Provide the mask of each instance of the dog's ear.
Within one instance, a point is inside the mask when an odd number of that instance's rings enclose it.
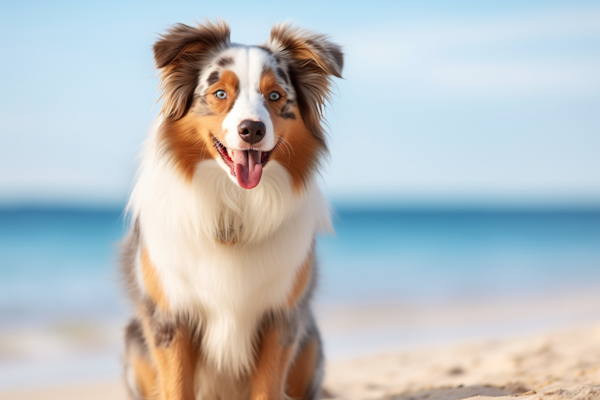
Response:
[[[230,29],[226,22],[222,21],[209,22],[193,27],[183,24],[177,24],[170,28],[154,45],[154,57],[156,65],[160,70],[160,87],[163,91],[162,96],[163,101],[162,112],[165,118],[176,119],[182,117],[190,106],[198,80],[199,73],[206,62],[217,52],[229,46],[230,40]]]
[[[326,36],[297,28],[287,24],[278,24],[273,27],[266,48],[273,53],[275,57],[282,59],[288,64],[292,80],[298,96],[298,104],[305,122],[310,130],[320,139],[324,142],[321,125],[321,120],[324,104],[329,98],[332,83],[331,76],[341,77],[343,65],[343,53],[340,46],[331,42]]]

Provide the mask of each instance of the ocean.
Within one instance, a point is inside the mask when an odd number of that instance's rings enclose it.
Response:
[[[433,305],[457,301],[501,300],[518,296],[531,296],[587,290],[600,290],[600,210],[537,211],[533,210],[424,210],[363,207],[355,209],[338,208],[334,218],[335,236],[322,236],[318,241],[319,284],[315,302],[321,306],[378,304]],[[122,210],[40,209],[6,209],[0,211],[0,389],[30,382],[52,382],[66,376],[73,378],[110,375],[116,372],[116,343],[120,343],[120,330],[129,313],[117,270],[118,244],[126,230]],[[107,328],[100,335],[97,327]]]
[[[528,290],[551,291],[557,288],[589,286],[600,288],[600,211],[431,211],[364,209],[337,209],[334,218],[335,236],[319,236],[317,251],[320,275],[317,302],[376,302],[380,301],[433,302],[477,296],[505,296]],[[118,245],[126,230],[122,210],[21,209],[0,211],[0,328],[13,325],[45,323],[61,319],[84,318],[109,318],[127,313],[117,271]]]

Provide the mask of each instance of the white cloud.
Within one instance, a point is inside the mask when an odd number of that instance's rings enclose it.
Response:
[[[600,52],[596,49],[600,38],[600,8],[565,10],[487,20],[430,23],[419,26],[404,24],[392,30],[369,30],[365,33],[349,34],[347,50],[349,58],[347,76],[357,81],[364,76],[372,76],[374,71],[387,74],[385,78],[406,89],[426,90],[427,94],[504,96],[517,95],[577,95],[600,94]]]
[[[558,62],[554,63],[523,61],[497,63],[483,62],[449,62],[440,67],[421,70],[421,79],[430,81],[430,86],[440,91],[444,90],[448,93],[479,94],[483,92],[487,95],[550,95],[555,94],[576,95],[595,94],[600,93],[600,79],[597,71],[600,71],[600,60],[586,65],[576,62]]]

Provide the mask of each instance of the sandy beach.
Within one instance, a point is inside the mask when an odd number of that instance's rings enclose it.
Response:
[[[484,341],[476,343],[446,346],[410,351],[387,353],[329,363],[324,386],[324,398],[340,400],[453,400],[481,396],[479,400],[487,399],[506,400],[518,395],[522,400],[575,400],[600,399],[600,372],[600,323],[583,327],[517,338]],[[102,399],[123,400],[127,399],[124,386],[117,381],[0,393],[0,400],[28,400],[47,399],[51,400]]]
[[[492,397],[496,399],[506,399],[510,396],[528,394],[527,399],[600,399],[600,386],[592,387],[600,383],[600,324],[576,329],[514,339],[489,341],[473,344],[437,348],[418,351],[379,355],[330,364],[325,386],[333,398],[349,400],[383,399],[390,400],[450,400],[467,398],[478,395]]]

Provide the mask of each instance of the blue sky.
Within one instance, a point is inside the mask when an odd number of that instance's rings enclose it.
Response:
[[[153,106],[158,97],[150,47],[159,33],[175,22],[192,23],[206,17],[225,17],[231,25],[233,41],[256,44],[266,40],[272,23],[290,19],[298,25],[329,34],[334,41],[342,44],[347,55],[343,81],[339,80],[328,116],[332,155],[323,174],[323,187],[337,203],[384,202],[403,204],[546,205],[600,204],[600,3],[579,1],[496,1],[294,2],[127,2],[105,1],[98,4],[77,2],[16,2],[0,5],[0,46],[2,53],[0,92],[0,204],[49,203],[121,205],[126,197],[136,168],[135,156],[158,107]]]

